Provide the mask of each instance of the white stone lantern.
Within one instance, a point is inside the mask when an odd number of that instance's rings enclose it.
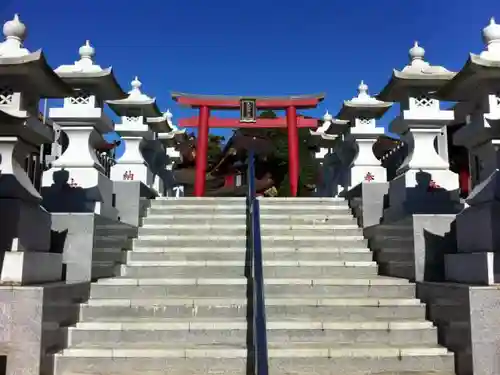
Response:
[[[181,160],[180,152],[176,148],[177,144],[183,140],[186,136],[186,130],[184,129],[180,130],[173,122],[173,115],[168,109],[161,118],[153,119],[147,119],[153,123],[155,121],[164,121],[168,127],[168,132],[158,133],[158,138],[164,146],[167,159],[166,169],[163,180],[164,186],[164,190],[167,196],[180,196],[184,189],[175,182],[172,171],[175,164]]]
[[[317,192],[319,196],[333,196],[338,194],[339,190],[344,187],[343,177],[346,168],[343,164],[343,135],[347,133],[350,125],[349,121],[336,119],[327,110],[323,118],[323,124],[315,130],[310,130],[310,134],[314,137],[319,147],[319,151],[315,154],[315,158],[321,160],[320,163],[322,171],[322,182]]]
[[[500,131],[500,26],[492,18],[490,23],[483,31],[483,39],[486,46],[484,51],[479,54],[471,54],[461,71],[445,86],[436,94],[443,99],[460,102],[460,107],[468,108],[470,112],[466,117],[466,124],[454,134],[454,143],[468,148],[473,188],[467,200],[469,206],[456,217],[458,254],[446,255],[446,272],[448,280],[459,282],[490,284],[499,283],[497,253],[500,246],[500,231],[498,230],[500,198],[500,163],[499,159]]]
[[[114,131],[114,123],[104,112],[104,100],[123,98],[126,96],[114,77],[112,68],[103,69],[93,61],[95,51],[88,41],[79,49],[80,59],[72,65],[62,65],[55,70],[58,76],[66,83],[74,89],[74,94],[65,98],[63,108],[51,108],[49,112],[50,118],[58,123],[68,138],[68,144],[66,149],[59,158],[52,163],[52,168],[43,175],[44,199],[50,211],[69,212],[93,212],[112,219],[117,219],[117,211],[113,204],[113,183],[105,173],[106,169],[101,163],[95,149],[98,145],[103,143],[103,134]],[[71,209],[66,205],[60,205],[61,202],[72,202]],[[67,189],[68,185],[74,189]]]
[[[120,100],[108,101],[108,105],[117,115],[121,117],[121,123],[115,126],[115,130],[125,142],[125,151],[112,170],[111,176],[114,181],[139,181],[150,189],[153,189],[154,180],[159,171],[156,167],[158,156],[164,153],[161,147],[161,143],[156,141],[156,132],[160,132],[166,130],[166,124],[161,121],[157,121],[153,120],[151,125],[147,119],[159,119],[162,115],[156,103],[156,99],[152,98],[141,92],[142,85],[137,76],[131,83],[132,88],[127,98]],[[154,195],[158,195],[158,191],[153,191]]]
[[[60,80],[47,63],[41,50],[32,53],[22,46],[26,33],[26,27],[16,14],[13,20],[6,22],[3,28],[5,39],[0,45],[0,208],[1,218],[0,243],[4,252],[1,268],[0,281],[4,283],[18,284],[39,283],[60,280],[62,275],[62,259],[61,254],[50,253],[51,237],[51,215],[40,205],[42,198],[24,169],[26,158],[32,153],[38,153],[42,144],[50,144],[54,138],[52,129],[40,121],[38,107],[40,98],[62,98],[71,93],[71,89]]]
[[[432,94],[452,79],[456,74],[440,66],[433,66],[424,60],[425,51],[416,41],[414,47],[409,50],[410,64],[400,71],[395,70],[389,82],[379,94],[377,99],[389,102],[400,102],[400,114],[390,125],[390,131],[400,135],[402,139],[408,146],[409,150],[408,155],[398,170],[398,176],[390,182],[389,194],[390,210],[384,216],[390,221],[406,213],[403,212],[424,213],[429,208],[436,212],[448,212],[448,203],[459,200],[458,192],[459,184],[457,175],[449,170],[446,127],[454,118],[453,110],[441,110],[439,101]],[[443,207],[437,208],[443,202]]]
[[[469,58],[464,66],[454,79],[445,86],[437,93],[441,98],[452,101],[457,101],[460,105],[455,106],[458,110],[468,109],[469,113],[465,117],[466,125],[454,134],[454,143],[468,148],[471,171],[472,183],[473,187],[490,176],[495,170],[500,168],[497,149],[500,142],[500,27],[492,18],[490,23],[483,31],[483,39],[486,45],[485,50],[478,55],[470,54]]]
[[[373,147],[380,135],[384,134],[384,129],[376,126],[376,121],[383,116],[393,103],[384,102],[376,99],[368,94],[368,86],[362,81],[358,88],[358,95],[352,99],[344,102],[342,108],[336,118],[350,121],[354,125],[350,130],[349,139],[353,141],[356,153],[350,171],[350,175],[349,190],[364,182],[387,182],[386,170],[375,156],[373,152]]]

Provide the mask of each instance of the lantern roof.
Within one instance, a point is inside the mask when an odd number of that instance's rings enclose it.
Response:
[[[165,139],[173,139],[176,135],[185,134],[187,129],[180,130],[177,126],[172,123],[173,115],[169,109],[161,115],[160,117],[147,118],[146,120],[149,125],[159,133],[158,136],[160,140]]]
[[[333,141],[335,140],[350,127],[350,122],[346,120],[342,120],[334,118],[327,110],[323,117],[323,124],[314,130],[310,130],[310,134],[313,136],[321,137],[322,140],[329,141]]]
[[[380,100],[391,102],[402,101],[408,98],[410,92],[420,91],[425,94],[437,90],[453,78],[456,73],[452,72],[441,66],[433,66],[424,60],[425,54],[424,48],[420,46],[418,42],[415,42],[413,47],[409,51],[410,63],[400,71],[394,69],[392,75],[388,83],[382,90],[377,97]]]
[[[83,46],[79,50],[80,59],[71,65],[61,65],[55,71],[60,78],[70,86],[75,89],[84,90],[97,97],[102,100],[114,100],[127,98],[127,96],[117,81],[113,71],[112,67],[103,69],[94,62],[95,50],[91,45],[88,39]]]
[[[343,120],[351,120],[355,118],[365,117],[366,118],[375,118],[377,119],[383,116],[392,105],[393,103],[379,100],[369,95],[368,90],[368,86],[362,80],[358,88],[358,95],[349,100],[343,102],[343,105],[336,117]]]
[[[27,35],[27,28],[17,13],[12,20],[6,22],[3,27],[3,33],[5,40],[0,43],[0,81],[17,92],[26,93],[33,93],[42,98],[61,98],[71,94],[71,89],[62,81],[59,78],[48,64],[44,55],[41,50],[32,53],[22,45]]]
[[[468,58],[465,64],[458,74],[446,85],[437,92],[436,96],[445,100],[454,101],[467,101],[476,96],[477,96],[477,88],[481,87],[485,89],[492,88],[491,85],[494,85],[493,89],[496,90],[500,89],[499,81],[500,79],[500,24],[497,24],[494,18],[491,18],[489,25],[482,30],[482,38],[485,44],[484,50],[479,54],[470,53]]]
[[[137,76],[130,82],[132,89],[128,92],[128,96],[124,99],[114,100],[108,100],[107,103],[114,112],[119,116],[125,116],[132,111],[136,111],[145,117],[149,117],[153,118],[163,116],[156,103],[156,99],[148,96],[141,91],[142,84]]]

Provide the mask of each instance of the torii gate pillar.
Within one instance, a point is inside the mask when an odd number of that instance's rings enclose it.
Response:
[[[206,174],[207,162],[208,146],[209,124],[210,111],[208,106],[201,106],[199,110],[199,120],[196,153],[196,165],[195,176],[194,195],[197,197],[203,197],[205,190]]]
[[[291,196],[296,197],[298,192],[299,170],[299,144],[297,122],[297,114],[295,106],[289,106],[286,110],[286,119],[288,131],[288,142],[289,164],[288,162],[289,172],[290,192]]]

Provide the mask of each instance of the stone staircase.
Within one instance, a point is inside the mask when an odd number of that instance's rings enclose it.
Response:
[[[266,280],[266,305],[270,374],[321,374],[350,375],[373,374],[395,375],[454,374],[454,356],[438,344],[437,330],[426,318],[426,306],[415,298],[415,285],[404,279],[379,276],[377,264],[345,201],[337,199],[312,198],[280,199],[261,199],[261,218]]]
[[[81,306],[80,322],[69,330],[68,348],[55,356],[56,375],[93,374],[112,375],[131,374],[247,374],[247,282],[245,275],[246,222],[245,217],[245,200],[240,198],[178,199],[158,199],[153,202],[119,276],[100,280],[92,285],[90,300]],[[415,286],[405,280],[379,276],[372,255],[345,202],[334,199],[263,199],[261,211],[270,374],[294,374],[298,373],[348,375],[374,374],[395,375],[454,374],[453,355],[437,344],[437,332],[431,323],[425,320],[425,306],[415,299]]]

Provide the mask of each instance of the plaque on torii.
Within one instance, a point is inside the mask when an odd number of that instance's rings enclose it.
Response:
[[[172,99],[180,105],[190,107],[199,110],[199,116],[179,120],[179,127],[193,127],[198,128],[197,143],[196,147],[197,151],[194,196],[204,196],[207,161],[208,137],[209,128],[284,128],[288,129],[289,169],[290,191],[292,196],[296,196],[298,191],[299,167],[299,153],[298,128],[318,128],[318,120],[297,115],[297,109],[314,109],[324,98],[324,94],[277,97],[243,97],[187,94],[183,93],[172,93]],[[218,118],[210,116],[210,110],[237,110],[240,109],[240,118]],[[286,116],[275,118],[257,118],[258,110],[286,110]]]
[[[256,99],[241,99],[240,102],[240,122],[245,123],[256,123],[257,117]]]

